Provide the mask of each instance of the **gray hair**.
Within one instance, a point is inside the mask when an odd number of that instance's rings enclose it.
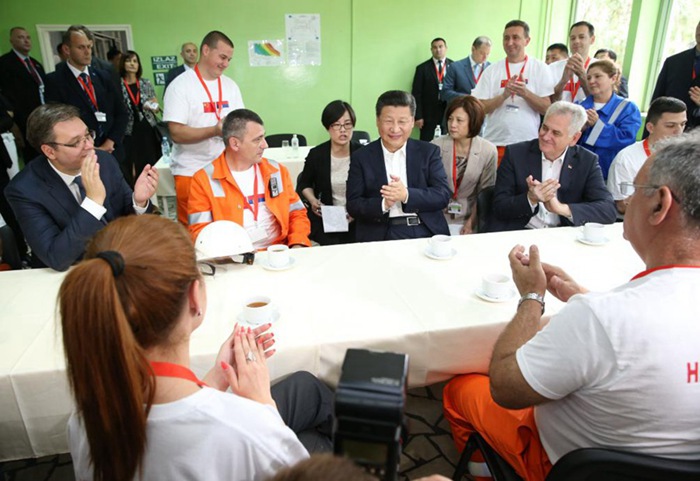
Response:
[[[256,113],[248,109],[236,109],[229,113],[225,118],[222,127],[222,136],[224,140],[224,144],[227,146],[231,137],[235,137],[242,140],[246,130],[248,122],[253,122],[262,125],[264,125],[260,116]]]
[[[54,126],[59,123],[71,120],[75,118],[80,118],[80,112],[77,107],[70,105],[54,103],[49,103],[37,107],[30,115],[27,121],[27,138],[30,144],[35,150],[40,151],[42,145],[51,143],[55,141]]]
[[[492,42],[490,38],[486,36],[478,36],[474,41],[472,45],[474,48],[478,48],[485,44],[485,45],[490,46],[492,46]]]
[[[693,228],[700,228],[700,128],[677,137],[668,138],[656,143],[654,151],[654,159],[649,172],[648,184],[655,186],[667,186],[673,193],[684,214],[687,225]]]
[[[583,126],[586,123],[587,117],[585,109],[581,106],[567,101],[557,101],[550,105],[545,114],[544,118],[545,122],[551,115],[568,115],[570,118],[569,135],[572,136],[576,134]]]

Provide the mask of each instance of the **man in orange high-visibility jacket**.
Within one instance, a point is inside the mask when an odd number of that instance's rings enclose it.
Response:
[[[239,109],[229,113],[224,120],[222,129],[225,151],[209,165],[194,174],[190,188],[188,204],[189,230],[194,240],[202,228],[213,221],[230,220],[242,225],[248,233],[256,249],[264,249],[274,244],[286,244],[291,247],[311,245],[309,240],[310,226],[305,207],[295,191],[288,170],[277,162],[261,157],[267,145],[262,119],[254,112],[246,109]]]

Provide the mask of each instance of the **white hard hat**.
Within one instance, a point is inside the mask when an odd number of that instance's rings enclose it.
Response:
[[[202,261],[206,260],[219,261],[230,261],[249,264],[253,264],[255,252],[255,249],[245,228],[234,222],[225,220],[221,220],[210,223],[201,230],[195,242],[195,247],[198,260]]]

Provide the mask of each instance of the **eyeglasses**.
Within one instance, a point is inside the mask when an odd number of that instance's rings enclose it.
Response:
[[[330,129],[331,128],[336,131],[341,131],[339,130],[343,129],[347,131],[352,130],[354,126],[352,122],[351,121],[347,121],[341,124],[339,123],[334,123],[330,125]]]
[[[635,193],[636,189],[660,189],[662,186],[651,185],[647,184],[636,184],[632,182],[623,182],[619,184],[620,191],[623,196],[628,197],[632,196]],[[680,200],[673,191],[670,191],[673,199],[678,203],[680,203]]]
[[[75,142],[70,144],[54,142],[46,142],[46,144],[51,145],[58,146],[62,146],[70,148],[83,148],[86,143],[90,141],[94,141],[96,137],[96,131],[90,130],[86,135]]]

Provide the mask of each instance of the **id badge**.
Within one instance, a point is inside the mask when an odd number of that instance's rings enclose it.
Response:
[[[462,212],[462,204],[454,200],[449,203],[447,207],[447,211],[449,214],[460,215]]]
[[[256,226],[249,230],[248,233],[253,244],[264,239],[267,237],[267,233],[264,228],[256,225]]]
[[[438,84],[438,89],[441,91],[443,88],[443,84],[444,83],[440,82]]]
[[[106,113],[98,111],[96,111],[95,114],[95,116],[98,122],[105,122],[107,121],[107,117]]]
[[[519,110],[519,106],[513,103],[509,103],[507,104],[506,105],[506,111],[509,113],[517,113]]]

